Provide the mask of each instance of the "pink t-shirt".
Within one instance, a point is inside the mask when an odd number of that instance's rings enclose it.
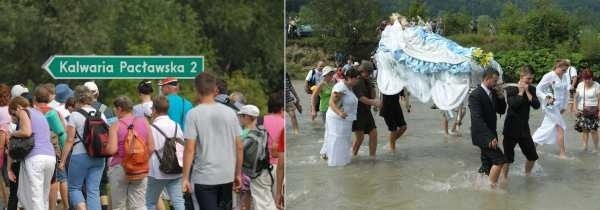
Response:
[[[5,135],[8,137],[10,130],[10,124],[12,120],[12,118],[9,113],[8,108],[8,106],[3,106],[1,107],[0,108],[0,131],[5,132]],[[4,151],[0,151],[0,167],[2,167],[4,162]]]
[[[120,164],[125,154],[124,149],[125,139],[127,135],[128,131],[127,126],[133,122],[134,129],[140,137],[145,141],[147,141],[149,135],[149,131],[147,125],[146,127],[145,118],[141,117],[136,117],[130,116],[120,119],[116,122],[119,123],[119,127],[117,135],[118,135],[118,150],[117,154],[113,156],[110,165],[111,167]]]
[[[268,140],[269,148],[271,148],[275,142],[280,142],[281,137],[282,139],[284,134],[283,134],[282,130],[284,130],[284,118],[282,114],[269,114],[264,116],[264,126],[268,133],[270,138]],[[274,165],[276,165],[278,161],[278,158],[273,158],[271,155],[270,159],[270,163]]]
[[[12,118],[8,110],[8,106],[4,106],[0,107],[0,131],[9,132],[10,130],[10,124],[12,120]]]

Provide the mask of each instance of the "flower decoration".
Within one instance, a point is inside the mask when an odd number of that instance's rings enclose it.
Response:
[[[493,59],[494,55],[492,52],[485,52],[480,48],[475,48],[472,52],[472,56],[475,61],[481,65],[481,66],[486,67],[490,64]]]

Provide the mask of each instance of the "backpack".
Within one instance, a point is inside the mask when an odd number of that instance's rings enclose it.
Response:
[[[56,110],[51,108],[47,109],[43,108],[38,108],[44,115],[47,121],[50,128],[51,134],[51,142],[53,145],[57,155],[60,155],[60,152],[64,145],[64,143],[66,139],[66,134],[64,126],[61,119],[60,114]]]
[[[176,126],[175,131],[172,137],[168,137],[159,127],[154,124],[150,124],[165,137],[165,142],[163,148],[162,159],[157,150],[153,150],[159,161],[159,170],[166,174],[182,174],[182,168],[179,164],[177,157],[176,144],[184,145],[184,141],[180,138],[177,138],[178,125],[175,122]]]
[[[107,146],[109,141],[108,134],[109,128],[105,121],[101,117],[102,113],[96,110],[93,115],[89,113],[82,109],[76,110],[85,117],[84,130],[83,136],[76,132],[76,134],[80,140],[74,144],[82,142],[87,152],[90,157],[110,157],[115,154],[107,152]]]
[[[135,130],[133,124],[137,118],[134,118],[131,124],[127,124],[121,120],[119,122],[127,126],[127,134],[124,140],[124,155],[121,163],[125,172],[127,179],[131,181],[138,181],[144,179],[148,174],[149,169],[149,165],[148,161],[150,156],[146,143],[139,135]]]
[[[316,85],[315,76],[314,78],[315,71],[313,68],[311,71],[310,69],[309,75],[310,73],[310,77],[308,81],[307,82],[307,86],[305,88],[305,92],[306,90],[307,94],[312,94],[313,91],[311,89],[312,86]]]
[[[254,179],[260,176],[263,170],[267,169],[268,170],[272,180],[273,180],[271,173],[272,167],[269,161],[270,154],[269,153],[268,138],[268,134],[266,130],[261,126],[257,126],[257,129],[250,130],[247,136],[244,140],[244,153],[243,168],[243,172],[252,179]]]

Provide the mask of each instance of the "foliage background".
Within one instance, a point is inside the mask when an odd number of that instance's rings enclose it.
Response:
[[[288,0],[286,6],[288,16],[298,17],[299,24],[313,25],[316,35],[306,38],[287,40],[286,50],[287,67],[291,75],[303,76],[318,59],[325,59],[332,63],[335,51],[341,51],[345,54],[351,54],[359,59],[367,59],[372,51],[377,47],[378,37],[375,30],[380,21],[387,19],[392,12],[398,12],[409,17],[420,16],[425,19],[442,17],[446,36],[464,46],[480,47],[487,51],[494,52],[496,60],[502,65],[509,80],[515,81],[517,68],[526,63],[534,66],[537,80],[550,70],[556,58],[569,58],[576,67],[591,66],[596,75],[600,75],[600,21],[600,13],[594,12],[600,10],[600,1],[594,0],[569,1],[565,0],[511,0],[507,1],[493,0],[374,0],[362,1],[361,5],[338,2],[324,3],[318,0]],[[358,40],[350,39],[352,35],[344,34],[324,33],[324,31],[337,31],[347,25],[358,26],[362,29]],[[478,31],[473,33],[470,29],[470,22],[476,20]],[[490,24],[495,27],[496,33],[492,34],[489,29]],[[351,11],[362,11],[359,15]],[[327,23],[327,30],[322,28]]]
[[[41,67],[45,60],[54,54],[143,55],[204,55],[206,59],[206,71],[211,72],[227,81],[231,90],[239,90],[247,96],[248,103],[257,104],[262,110],[266,110],[267,93],[283,89],[283,38],[283,1],[255,0],[222,0],[218,1],[202,0],[84,0],[80,1],[58,0],[39,1],[33,0],[0,0],[0,75],[1,81],[10,85],[17,83],[38,84],[46,82],[67,82],[73,87],[84,82],[75,80],[63,81],[54,81]],[[97,80],[101,93],[101,100],[109,105],[117,95],[124,94],[137,100],[136,91],[137,80]],[[183,81],[182,93],[191,100],[195,99],[192,87],[192,80]]]

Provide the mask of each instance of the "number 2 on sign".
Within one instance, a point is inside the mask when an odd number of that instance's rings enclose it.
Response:
[[[192,73],[196,73],[197,62],[191,62],[190,65],[191,63],[192,67],[191,71]]]

